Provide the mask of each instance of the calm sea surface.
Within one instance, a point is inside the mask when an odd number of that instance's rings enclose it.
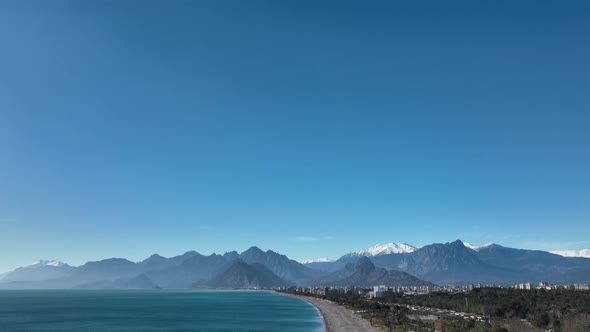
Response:
[[[309,304],[300,300],[267,292],[249,291],[215,291],[123,290],[118,291],[90,290],[29,290],[21,291],[1,290],[0,295],[0,331],[274,331],[295,331],[314,332],[324,331],[321,317],[315,308]]]

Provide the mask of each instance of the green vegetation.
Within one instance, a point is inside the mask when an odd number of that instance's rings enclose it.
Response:
[[[587,322],[587,327],[579,331],[590,331],[590,292],[584,292],[569,290],[519,290],[500,288],[479,288],[465,294],[432,293],[426,295],[412,296],[394,295],[381,299],[381,302],[390,303],[407,304],[467,312],[490,317],[526,319],[536,326],[543,328],[550,328],[558,330],[567,331],[573,322],[581,326]]]
[[[396,332],[415,331],[434,331],[436,322],[431,320],[410,319],[411,311],[405,307],[392,303],[385,303],[380,299],[366,299],[366,297],[360,295],[340,294],[328,294],[322,297],[331,301],[347,307],[358,313],[364,318],[370,321],[372,325],[380,328],[386,331]],[[466,321],[459,319],[445,319],[440,322],[443,331],[448,332],[507,332],[507,330],[497,327],[492,326],[484,322]],[[305,295],[314,296],[311,293]]]
[[[519,290],[500,288],[477,288],[468,293],[452,294],[440,292],[431,293],[426,295],[408,296],[401,294],[393,294],[377,299],[368,299],[362,295],[330,293],[321,297],[349,308],[361,315],[375,326],[387,331],[397,332],[414,331],[433,331],[437,328],[445,332],[498,332],[536,330],[531,326],[527,327],[519,319],[525,319],[538,328],[551,329],[561,332],[590,332],[590,292],[567,290]],[[452,310],[458,312],[465,312],[489,318],[493,325],[485,321],[466,320],[459,317],[444,316],[437,320],[423,319],[407,308],[406,305]],[[506,325],[507,329],[496,325]],[[319,296],[311,294],[303,294],[310,296]]]
[[[403,327],[407,327],[410,322],[408,315],[409,311],[407,308],[395,305],[385,304],[380,303],[377,301],[367,300],[365,297],[358,295],[329,294],[324,297],[331,301],[350,308],[371,322],[372,325],[377,326],[390,331],[404,331]]]

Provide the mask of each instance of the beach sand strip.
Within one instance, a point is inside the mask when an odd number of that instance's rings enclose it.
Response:
[[[317,308],[323,316],[325,331],[330,332],[381,332],[372,326],[369,322],[345,307],[327,300],[311,297],[282,293],[277,293],[280,294],[295,297],[311,304]]]

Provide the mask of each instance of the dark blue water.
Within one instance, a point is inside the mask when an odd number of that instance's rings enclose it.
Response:
[[[118,291],[90,290],[42,290],[10,291],[0,291],[0,331],[274,331],[293,331],[318,332],[324,330],[321,317],[315,308],[309,304],[300,300],[268,292],[248,291],[179,291],[157,290]]]

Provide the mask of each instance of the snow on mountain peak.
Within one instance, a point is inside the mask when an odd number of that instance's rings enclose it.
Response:
[[[476,246],[472,244],[467,242],[463,242],[464,246],[470,249],[475,250],[476,250],[477,246]]]
[[[298,262],[302,264],[319,263],[331,262],[334,261],[328,258],[316,258],[318,259],[304,260]]]
[[[395,243],[391,242],[393,243],[389,243],[382,245],[378,244],[372,247],[350,253],[350,255],[355,256],[368,256],[370,257],[382,255],[391,254],[410,253],[416,250],[417,248],[408,244],[404,243]]]
[[[583,249],[579,250],[566,250],[550,251],[551,253],[566,257],[579,257],[590,258],[590,249]]]
[[[66,265],[65,263],[55,260],[39,260],[35,262],[26,267],[31,268],[36,268],[44,266],[48,266],[59,267]]]
[[[472,244],[467,242],[463,242],[464,246],[475,251],[478,251],[485,248],[489,247],[493,245],[493,243],[487,243],[481,246],[476,246]]]

